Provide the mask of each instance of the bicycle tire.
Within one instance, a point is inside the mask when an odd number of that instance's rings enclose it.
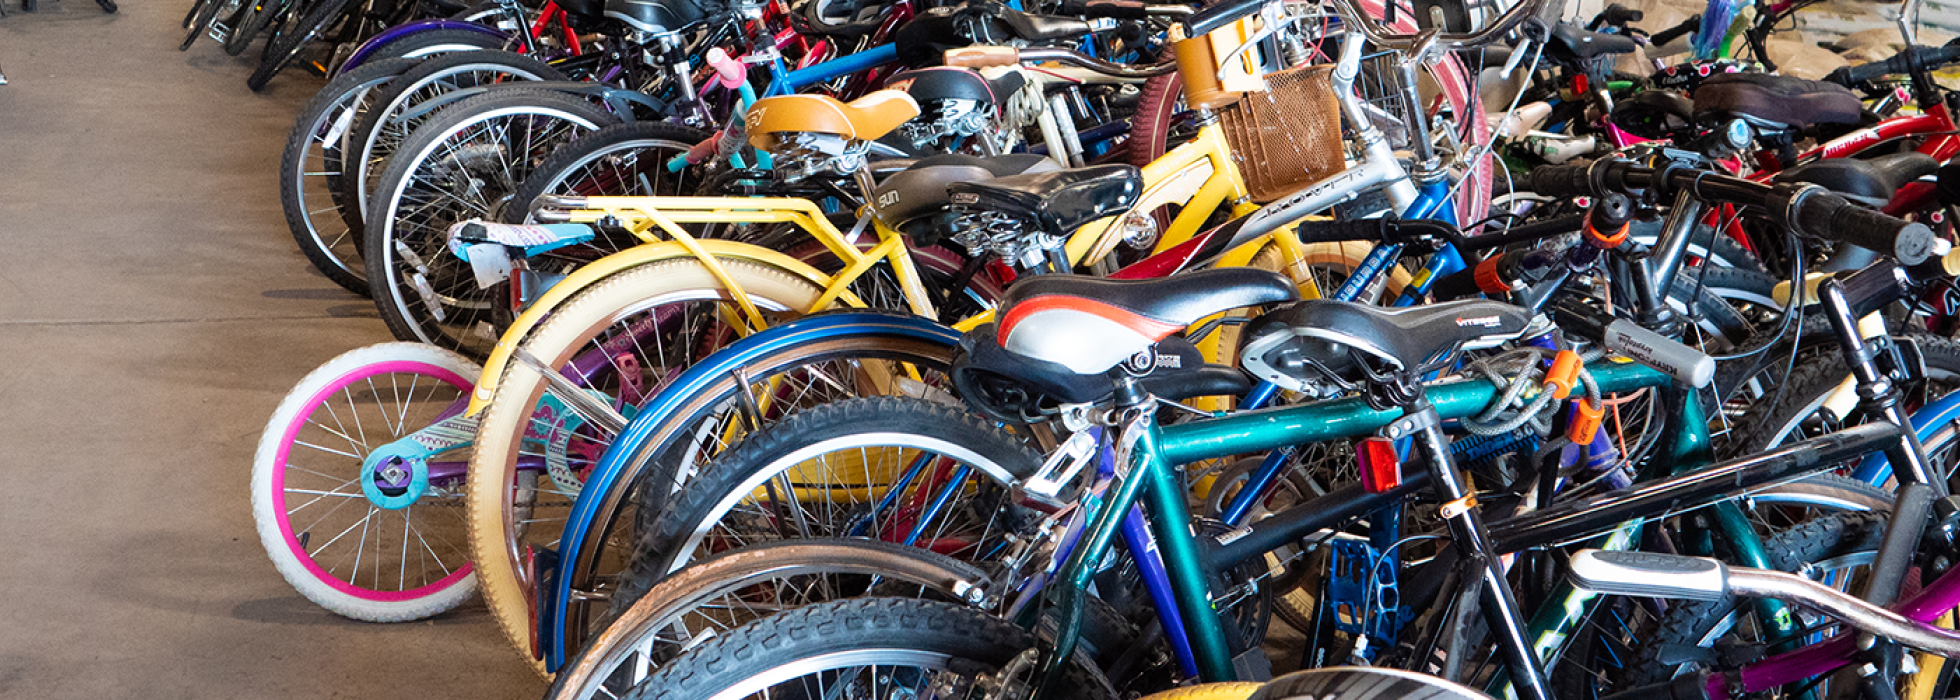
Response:
[[[1669,607],[1654,631],[1635,646],[1625,677],[1626,687],[1635,688],[1664,681],[1683,670],[1684,663],[1666,663],[1666,659],[1682,655],[1683,650],[1705,648],[1718,623],[1748,601],[1730,598],[1720,601],[1680,601]],[[1844,514],[1810,521],[1764,542],[1774,568],[1780,571],[1802,571],[1817,562],[1876,551],[1884,532],[1885,518],[1880,514]]]
[[[395,78],[415,65],[415,60],[393,59],[368,63],[329,82],[301,110],[282,156],[280,176],[281,205],[289,230],[301,252],[318,271],[343,289],[365,297],[369,295],[365,265],[361,262],[362,220],[358,209],[345,207],[333,192],[338,189],[331,180],[340,176],[345,162],[343,146],[328,146],[324,141],[343,143],[349,135],[348,124],[365,105],[372,89]],[[316,142],[321,144],[318,169],[310,169]],[[309,193],[317,188],[322,196],[309,203]],[[309,188],[310,181],[321,181]]]
[[[712,529],[717,540],[759,534],[752,531],[736,535],[733,528],[718,529],[753,491],[795,470],[795,483],[824,483],[825,498],[831,498],[830,485],[857,483],[853,479],[837,480],[826,467],[809,467],[813,448],[835,444],[862,451],[865,447],[909,447],[951,458],[1004,485],[1033,473],[1040,465],[1040,456],[990,422],[963,408],[925,400],[900,397],[873,397],[842,400],[809,409],[746,436],[692,478],[650,530],[639,533],[628,570],[613,601],[629,605],[651,585],[695,559]],[[996,502],[981,509],[986,517],[980,538],[993,531],[994,516],[1004,513],[1009,531],[1018,515],[1004,499],[1005,490],[992,494]],[[863,484],[847,488],[871,492],[877,482],[868,464],[856,463],[845,466],[864,469]],[[843,533],[811,531],[809,536],[838,536]],[[966,544],[962,551],[979,545]]]
[[[974,672],[998,672],[1037,643],[1032,633],[975,609],[939,602],[908,599],[870,598],[818,604],[761,620],[688,650],[636,687],[630,698],[649,700],[709,700],[787,667],[798,666],[817,672],[834,672],[834,666],[821,660],[911,659],[920,668],[944,667],[949,661]],[[1117,694],[1085,658],[1069,658],[1065,672],[1054,688],[1057,696],[1085,700],[1108,700]]]
[[[467,510],[471,548],[485,601],[507,638],[532,667],[543,675],[543,665],[532,651],[533,623],[529,591],[536,584],[524,572],[522,547],[541,532],[518,531],[511,490],[519,475],[518,465],[521,454],[543,452],[525,437],[547,392],[546,378],[520,363],[506,366],[494,399],[480,421],[472,459]],[[561,367],[592,337],[593,329],[610,327],[614,319],[635,309],[644,309],[661,299],[725,294],[719,281],[698,260],[676,259],[629,269],[609,276],[583,290],[555,310],[551,317],[523,340],[523,347],[550,367]],[[728,260],[719,262],[760,308],[799,311],[814,305],[824,290],[797,275],[751,263]],[[554,493],[533,492],[532,498],[561,497],[568,501],[577,493],[563,488]],[[549,543],[556,534],[538,541]]]
[[[224,44],[225,54],[235,57],[241,55],[256,37],[265,30],[285,7],[283,3],[276,6],[271,5],[275,0],[246,0],[246,7],[233,31]]]
[[[498,50],[485,50],[433,56],[421,59],[414,67],[375,91],[371,108],[363,111],[353,127],[350,153],[358,154],[352,161],[355,177],[341,178],[338,198],[365,213],[371,191],[387,161],[417,126],[433,118],[441,109],[411,117],[405,115],[423,101],[438,98],[451,91],[510,81],[559,81],[569,79],[564,73],[536,58]]]
[[[1828,393],[1835,390],[1851,373],[1840,352],[1808,353],[1780,388],[1774,404],[1758,401],[1738,422],[1734,433],[1741,437],[1727,451],[1734,454],[1752,454],[1784,443],[1801,424],[1817,413]],[[1960,387],[1960,342],[1936,336],[1914,335],[1915,340],[1924,359],[1928,382],[1938,382],[1947,389]],[[1928,456],[1932,455],[1931,441],[1927,441]],[[1828,341],[1828,334],[1815,334]],[[1934,395],[1944,395],[1944,388]]]
[[[551,700],[592,700],[599,697],[615,698],[629,691],[655,667],[656,660],[673,654],[677,645],[665,639],[673,628],[682,626],[692,612],[739,589],[793,577],[834,574],[873,576],[918,592],[921,596],[958,600],[961,584],[986,580],[984,572],[956,560],[920,549],[864,539],[842,539],[768,543],[719,554],[660,582],[618,620],[569,661],[556,677],[546,697]],[[891,597],[899,587],[887,584],[877,587],[880,597]],[[797,605],[819,602],[798,599]]]
[[[695,194],[699,183],[685,177],[669,180],[659,177],[672,174],[666,166],[668,159],[713,136],[710,132],[667,122],[634,122],[605,127],[566,144],[541,163],[516,191],[513,202],[527,205],[543,194],[595,196],[681,196]],[[529,220],[529,206],[506,209],[506,221],[523,224]],[[682,173],[692,172],[691,168],[683,168]]]
[[[197,38],[209,31],[217,17],[231,0],[204,0],[197,5],[195,17],[178,49],[185,52],[196,42]]]
[[[317,34],[342,16],[355,0],[321,0],[318,4],[312,7],[293,24],[287,27],[268,44],[265,54],[259,65],[247,80],[247,87],[255,92],[262,91],[269,81],[288,66]]]
[[[386,343],[353,350],[328,361],[302,379],[273,412],[257,448],[251,481],[253,515],[260,539],[277,570],[303,597],[339,615],[370,622],[395,622],[425,618],[455,608],[473,593],[476,579],[463,548],[451,549],[440,534],[423,537],[424,527],[432,532],[463,525],[439,502],[447,488],[437,484],[425,497],[433,501],[425,508],[420,500],[395,510],[380,510],[364,495],[362,459],[369,451],[425,424],[471,391],[481,368],[461,356],[422,344]],[[360,528],[351,570],[346,569],[349,544],[335,548],[353,529],[340,530],[341,520],[318,530],[345,502],[367,505],[366,515],[354,520]],[[399,576],[382,576],[394,538],[388,529],[396,512],[401,513]],[[381,412],[381,425],[360,424],[361,407],[371,398]],[[421,566],[411,567],[410,532],[429,549],[412,553]],[[298,494],[305,502],[287,509],[287,495]],[[293,516],[304,511],[309,524],[302,528]],[[312,507],[333,495],[347,501],[326,500],[334,506]],[[410,376],[405,400],[399,376]],[[424,394],[421,411],[414,409],[418,394]],[[357,510],[348,510],[343,520],[355,519]],[[323,408],[332,419],[315,419]],[[427,566],[432,556],[440,572]]]
[[[690,394],[660,397],[675,407],[655,430],[636,442],[613,446],[632,467],[611,486],[618,493],[592,497],[600,504],[580,545],[582,552],[608,552],[592,561],[630,558],[630,541],[599,540],[609,532],[626,533],[648,531],[667,507],[671,489],[655,487],[684,478],[691,464],[712,459],[726,444],[720,442],[721,428],[731,422],[746,426],[732,414],[744,375],[751,386],[772,382],[808,381],[810,375],[842,376],[849,370],[862,376],[867,362],[875,367],[901,363],[917,370],[928,380],[907,393],[911,395],[930,395],[951,383],[944,375],[952,360],[954,345],[919,338],[911,333],[868,330],[857,333],[831,335],[797,343],[748,359],[739,376],[734,372],[717,375],[711,384],[700,386]],[[569,570],[582,563],[567,561],[560,575],[574,581],[610,574],[617,563],[601,564],[599,570]],[[810,404],[801,401],[763,417],[765,427],[807,408]],[[573,632],[584,625],[584,619],[560,620]],[[893,387],[858,387],[891,394]],[[577,643],[580,636],[567,632],[568,643]],[[478,455],[486,455],[485,442],[479,441]],[[852,314],[864,315],[874,313],[855,309]],[[894,389],[906,390],[903,381]]]
[[[566,140],[618,121],[612,114],[584,100],[556,91],[514,86],[492,90],[449,106],[420,127],[389,162],[365,216],[363,255],[374,300],[385,323],[398,339],[427,342],[475,357],[485,357],[501,330],[490,325],[503,301],[490,291],[479,288],[467,264],[446,251],[446,227],[470,216],[493,219],[534,164]],[[396,218],[397,211],[422,217],[406,225]],[[416,254],[411,260],[398,251],[398,247]]]

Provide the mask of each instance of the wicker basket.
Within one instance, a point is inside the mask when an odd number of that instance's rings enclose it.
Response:
[[[1268,91],[1245,94],[1238,102],[1222,110],[1219,119],[1252,199],[1264,203],[1288,195],[1311,183],[1339,174],[1346,168],[1340,105],[1329,83],[1332,66],[1320,65],[1283,70],[1265,75]]]

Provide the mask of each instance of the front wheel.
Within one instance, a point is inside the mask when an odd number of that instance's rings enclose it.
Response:
[[[911,599],[865,598],[813,605],[742,627],[682,654],[635,689],[629,698],[653,700],[729,700],[752,697],[864,698],[961,697],[980,693],[979,683],[1028,683],[1037,665],[1015,663],[1037,644],[1032,633],[967,606]],[[1115,692],[1098,672],[1079,656],[1071,661],[1055,689],[1056,697],[1084,700],[1115,698]]]
[[[476,587],[460,516],[463,456],[439,454],[399,475],[363,467],[374,450],[462,410],[481,369],[461,356],[422,344],[390,343],[358,349],[335,358],[308,375],[287,395],[271,418],[259,444],[252,477],[252,503],[258,533],[277,570],[306,598],[336,613],[362,621],[387,622],[419,619],[447,611],[464,601]]]
[[[536,617],[530,592],[536,588],[533,552],[555,548],[587,475],[616,438],[611,433],[583,420],[537,367],[512,361],[498,382],[496,397],[478,425],[468,508],[470,541],[481,570],[486,601],[507,636],[540,674],[544,667],[532,645]],[[730,294],[701,261],[678,259],[631,268],[598,281],[557,307],[550,318],[527,336],[521,348],[543,366],[577,378],[582,389],[626,414],[645,402],[682,371],[740,334],[728,319],[740,317]],[[793,316],[813,306],[824,292],[817,284],[782,271],[742,261],[724,260],[719,264],[741,287],[752,304],[775,320]]]

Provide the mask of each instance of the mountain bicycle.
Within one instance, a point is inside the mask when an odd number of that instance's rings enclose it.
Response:
[[[1703,506],[1818,471],[1857,455],[1883,450],[1921,483],[1944,484],[1924,468],[1915,439],[1892,424],[1867,424],[1797,447],[1697,470],[1709,457],[1698,403],[1675,391],[1672,447],[1679,475],[1631,490],[1566,501],[1486,528],[1442,438],[1439,422],[1482,413],[1498,390],[1485,381],[1424,384],[1419,370],[1466,347],[1515,340],[1529,331],[1529,312],[1494,302],[1462,302],[1397,314],[1335,302],[1301,302],[1254,330],[1246,344],[1249,368],[1270,380],[1296,376],[1294,387],[1324,393],[1318,386],[1364,387],[1369,395],[1156,427],[1152,411],[1111,412],[1113,454],[1053,459],[1032,475],[1018,475],[1022,490],[1040,495],[1070,481],[1084,463],[1097,460],[1102,477],[1080,502],[1081,539],[1052,547],[1066,562],[1050,576],[1008,577],[1007,581],[1046,581],[1065,621],[1054,648],[1039,647],[1041,673],[1026,681],[1037,690],[1064,672],[1074,629],[1070,621],[1096,566],[1123,527],[1133,503],[1145,504],[1154,545],[1133,541],[1131,555],[1156,550],[1164,557],[1166,595],[1179,619],[1165,619],[1165,630],[1185,629],[1196,673],[1208,681],[1234,676],[1230,627],[1213,608],[1217,583],[1241,562],[1344,521],[1361,518],[1419,488],[1437,488],[1455,544],[1468,564],[1463,580],[1481,579],[1484,610],[1523,697],[1545,696],[1537,645],[1560,636],[1557,630],[1527,630],[1503,572],[1496,568],[1497,555],[1618,532],[1618,547],[1627,544],[1628,516],[1653,516]],[[1386,428],[1390,437],[1414,437],[1429,474],[1356,486],[1212,538],[1194,536],[1171,464],[1347,436],[1364,436]],[[1064,364],[1077,344],[1059,342],[1090,312],[1138,334],[1122,342],[1140,351],[1170,332],[1144,319],[1195,320],[1222,307],[1277,300],[1280,285],[1246,281],[1201,292],[1095,282],[1048,276],[1025,281],[1010,294],[1002,314],[1006,348],[1041,353],[1032,359]],[[1785,220],[1813,234],[1834,223],[1838,233],[1873,243],[1899,235],[1928,236],[1911,225],[1863,212],[1830,195],[1784,188],[1776,194],[1729,180],[1714,197],[1759,203],[1769,196],[1798,199]],[[1905,290],[1874,281],[1896,279],[1897,266],[1889,262],[1833,287],[1839,328],[1853,329],[1860,309],[1895,301]],[[685,655],[641,686],[654,692],[720,692],[740,677],[783,680],[750,668],[720,681]],[[1681,376],[1682,362],[1657,361],[1666,373],[1640,365],[1590,363],[1588,369],[1600,394],[1669,385]],[[1092,377],[1110,368],[1119,408],[1154,404],[1112,353],[1067,370],[1058,365],[1021,365],[1019,376],[1072,371]],[[1645,171],[1604,166],[1598,172],[1613,183],[1715,184],[1705,173]],[[860,414],[861,429],[909,433],[916,421],[875,420]],[[900,438],[897,442],[947,454],[976,454],[938,440]],[[1644,343],[1649,360],[1695,356],[1692,350]],[[1584,610],[1584,598],[1563,603],[1555,592],[1546,611]],[[1040,596],[1011,588],[1001,594],[1023,601],[1022,610]],[[767,663],[792,668],[802,657],[784,652]],[[1415,648],[1435,649],[1437,632],[1430,629]],[[1095,299],[1118,310],[1073,304],[1075,298]],[[1570,332],[1593,335],[1575,320],[1559,324]],[[1745,542],[1756,535],[1746,528],[1725,534]],[[1868,362],[1860,378],[1880,382]],[[1275,360],[1282,355],[1306,358],[1306,364]],[[1126,459],[1131,466],[1122,479],[1113,479]],[[1099,418],[1077,426],[1104,425]]]

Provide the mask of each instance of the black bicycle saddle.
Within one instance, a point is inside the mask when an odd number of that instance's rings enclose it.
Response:
[[[1056,170],[1060,167],[1047,157],[1030,154],[1013,154],[990,157],[980,157],[958,154],[942,154],[919,159],[908,168],[884,178],[876,187],[875,214],[886,227],[909,235],[922,245],[932,245],[939,235],[949,231],[950,221],[956,214],[950,211],[948,187],[955,183],[976,181],[1021,174]]]
[[[1289,277],[1255,268],[1224,268],[1146,280],[1122,280],[1066,275],[1044,275],[1025,278],[1012,285],[997,309],[999,344],[1011,353],[1067,367],[1077,374],[1100,376],[1120,363],[1207,316],[1236,308],[1296,300],[1299,292]]]
[[[1355,354],[1373,362],[1380,371],[1401,372],[1418,370],[1459,350],[1490,347],[1515,338],[1527,330],[1531,317],[1529,310],[1507,303],[1480,299],[1398,308],[1391,308],[1328,300],[1309,300],[1287,305],[1259,317],[1243,331],[1240,355],[1244,367],[1255,376],[1291,389],[1312,392],[1322,371],[1350,384],[1363,378]]]
[[[978,182],[955,183],[948,187],[953,203],[965,209],[999,211],[1029,221],[1050,235],[1064,236],[1086,223],[1126,210],[1136,203],[1143,190],[1143,178],[1140,169],[1129,165],[1102,165],[1064,170],[1009,176]]]
[[[1784,171],[1774,178],[1779,182],[1801,182],[1819,185],[1853,201],[1875,207],[1884,205],[1905,185],[1937,171],[1940,165],[1933,157],[1917,152],[1905,152],[1868,159],[1850,158],[1836,158],[1822,159]]]
[[[1762,73],[1731,73],[1707,77],[1692,93],[1696,118],[1705,123],[1731,115],[1743,116],[1770,123],[1802,129],[1825,124],[1857,124],[1863,118],[1863,106],[1858,97],[1847,88],[1833,83]]]

